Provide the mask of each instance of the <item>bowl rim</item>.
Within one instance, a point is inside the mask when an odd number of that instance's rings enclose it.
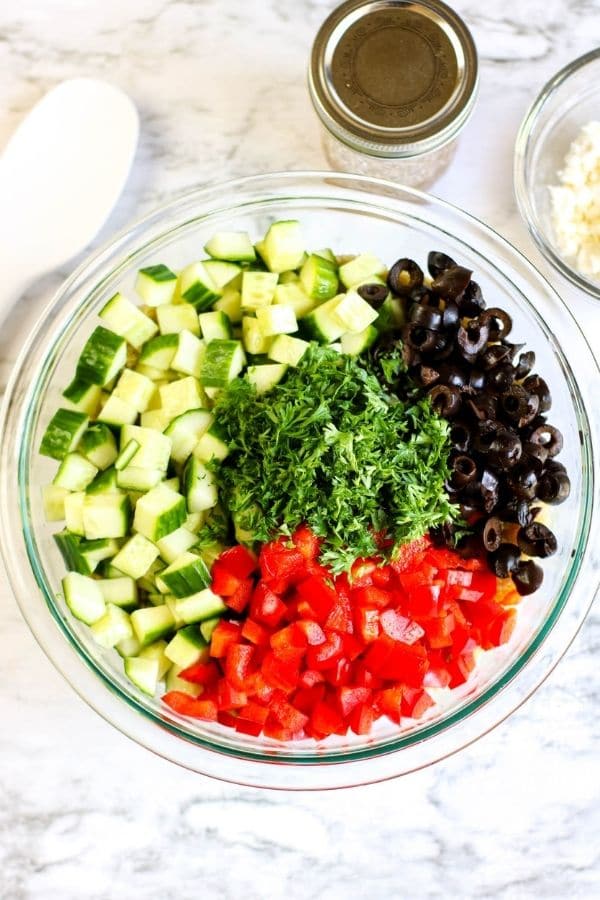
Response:
[[[170,728],[173,740],[190,742],[190,735],[182,735],[175,722],[171,724],[136,704],[133,709],[128,699],[95,665],[91,670],[80,646],[74,647],[69,635],[67,642],[61,635],[61,642],[72,650],[79,665],[85,668],[97,687],[99,674],[110,689],[101,701],[88,695],[93,688],[86,680],[86,688],[71,676],[71,663],[63,658],[57,663],[56,649],[48,646],[52,636],[40,633],[39,623],[32,624],[20,602],[16,574],[9,564],[13,553],[13,532],[2,529],[0,539],[10,580],[25,618],[39,643],[54,664],[84,700],[109,722],[134,740],[166,758],[197,771],[228,781],[256,786],[302,789],[317,789],[384,780],[425,766],[457,751],[493,728],[523,703],[547,676],[565,652],[578,631],[597,590],[589,592],[587,606],[576,623],[571,623],[566,640],[561,637],[560,646],[553,649],[553,658],[525,689],[521,689],[520,696],[506,704],[502,714],[491,716],[482,716],[489,693],[497,698],[534,657],[542,644],[548,643],[549,631],[543,629],[524,654],[512,663],[496,685],[459,707],[459,725],[480,712],[477,727],[471,726],[458,742],[449,740],[450,733],[456,739],[455,724],[445,719],[428,727],[436,741],[440,739],[437,752],[399,772],[399,750],[412,748],[397,747],[398,741],[390,742],[373,752],[362,753],[358,759],[334,754],[308,761],[273,754],[270,758],[263,754],[258,757],[246,755],[243,774],[222,773],[217,760],[216,769],[206,765],[198,767],[157,746],[158,739],[154,733]],[[442,211],[456,217],[466,226],[474,227],[481,236],[493,241],[497,248],[522,265],[528,277],[533,277],[556,304],[560,314],[569,318],[576,334],[584,343],[593,362],[597,367],[585,338],[573,316],[552,287],[528,260],[507,241],[475,217],[436,197],[380,179],[326,171],[275,173],[242,178],[186,192],[154,210],[124,229],[83,262],[59,289],[47,306],[18,357],[5,394],[0,421],[0,433],[5,436],[11,411],[10,406],[31,349],[42,333],[45,314],[57,307],[79,279],[85,280],[85,273],[101,264],[104,257],[117,250],[125,238],[135,238],[135,253],[146,244],[137,233],[156,219],[193,201],[198,205],[216,194],[232,193],[264,183],[272,190],[274,181],[282,189],[277,193],[270,193],[262,200],[290,199],[290,193],[283,193],[284,186],[297,178],[320,183],[320,194],[330,185],[350,189],[353,184],[359,184],[364,201],[382,202],[385,197],[409,197],[416,201],[432,203]],[[0,488],[0,508],[5,522],[10,521],[10,505],[7,493],[7,460],[11,460],[7,440],[2,440],[2,451],[5,464],[2,468]],[[315,771],[319,768],[328,770],[328,774],[314,779],[312,784],[290,783],[290,779],[277,776],[283,768],[295,769],[304,775],[310,770]],[[221,748],[198,741],[193,747],[200,753],[203,749],[222,760],[224,756]],[[552,630],[564,609],[570,594],[570,588],[560,609],[554,605],[550,625],[550,636],[557,633],[557,629]],[[594,488],[594,472],[590,463],[596,452],[597,436],[594,442],[594,454],[590,434],[588,438],[590,487]],[[364,763],[387,761],[377,773],[365,774]],[[148,722],[140,724],[144,716],[138,716],[136,728],[123,712],[134,712],[148,716]],[[578,554],[580,568],[589,544],[589,532]],[[591,518],[594,509],[593,492],[588,492],[587,520]],[[426,740],[425,727],[410,741],[417,746]],[[259,778],[248,769],[248,765],[261,769],[270,781]],[[523,293],[509,276],[505,276],[518,295]],[[205,210],[193,218],[214,214],[214,209]],[[50,353],[49,349],[43,353],[43,362],[47,365]],[[237,750],[233,754],[234,762],[240,763],[240,754]],[[54,347],[61,333],[54,331]],[[573,380],[570,364],[562,357]],[[173,231],[173,223],[162,234]],[[589,418],[583,406],[586,423]],[[54,630],[58,636],[63,628]],[[497,268],[495,260],[489,264]],[[299,194],[292,199],[300,200]]]
[[[544,256],[559,273],[578,288],[596,299],[600,299],[600,280],[592,281],[566,262],[557,252],[541,227],[532,202],[527,177],[528,158],[531,146],[535,139],[534,134],[539,116],[545,106],[570,77],[588,65],[600,59],[600,48],[596,48],[578,57],[567,64],[552,76],[544,85],[527,110],[520,124],[515,141],[513,164],[513,186],[515,197],[520,214],[536,244]]]

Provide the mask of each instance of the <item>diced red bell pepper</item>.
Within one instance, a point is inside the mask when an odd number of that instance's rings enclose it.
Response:
[[[294,706],[302,712],[310,716],[316,704],[323,700],[325,693],[325,684],[321,682],[320,684],[316,684],[311,686],[301,687],[294,693],[292,698]]]
[[[220,676],[220,672],[217,666],[214,662],[204,663],[206,662],[196,662],[179,673],[179,677],[188,682],[205,686],[209,685],[216,684]]]
[[[345,634],[342,636],[343,642],[343,650],[344,656],[352,662],[353,662],[363,653],[364,647],[362,643],[352,634]]]
[[[366,666],[364,659],[361,659],[355,663],[353,670],[353,683],[358,686],[368,687],[373,690],[377,690],[383,688],[383,680],[371,672]]]
[[[217,701],[219,710],[229,710],[238,708],[246,705],[248,701],[246,693],[237,689],[225,678],[221,678],[217,687]]]
[[[320,540],[310,528],[306,525],[302,525],[296,529],[292,536],[292,541],[298,550],[306,560],[314,560],[319,555],[320,547]]]
[[[211,587],[212,591],[222,597],[228,597],[233,595],[244,580],[230,571],[218,558],[213,565],[211,571],[212,582]]]
[[[238,717],[237,714],[228,710],[218,710],[218,719],[219,723],[227,727],[232,728],[237,730]]]
[[[264,678],[267,683],[286,692],[294,690],[298,684],[299,678],[299,664],[285,662],[279,659],[273,652],[268,652],[262,663],[261,670]]]
[[[493,572],[489,571],[484,571],[474,572],[471,584],[471,588],[475,591],[481,592],[483,596],[482,599],[486,601],[493,601],[496,595],[497,589],[497,579]]]
[[[308,645],[318,645],[324,643],[326,639],[325,633],[320,625],[316,621],[307,619],[299,619],[296,623],[297,627],[301,629],[305,636]]]
[[[232,595],[224,597],[224,601],[228,607],[236,612],[240,613],[244,611],[250,601],[254,588],[254,584],[253,579],[249,578],[239,583],[238,587]]]
[[[303,688],[311,688],[325,680],[322,672],[312,669],[305,669],[301,674],[299,680],[299,686]]]
[[[350,661],[346,658],[342,657],[331,667],[323,670],[324,677],[330,684],[336,687],[344,686],[349,684],[351,679],[352,670]]]
[[[325,627],[343,633],[351,634],[353,631],[352,606],[349,598],[338,593],[335,600],[332,608],[325,622]]]
[[[251,619],[247,618],[245,620],[241,630],[241,636],[253,644],[263,646],[269,645],[270,633],[267,628]]]
[[[372,585],[373,581],[373,573],[377,567],[377,562],[369,558],[360,558],[355,560],[351,567],[349,581],[353,589]]]
[[[388,588],[393,575],[393,571],[389,565],[385,565],[383,566],[378,566],[373,570],[372,577],[372,581],[374,586],[384,589]]]
[[[340,686],[336,693],[338,707],[341,714],[346,719],[355,707],[369,701],[372,693],[370,689],[365,687],[360,687]]]
[[[286,701],[282,700],[274,700],[271,704],[271,712],[283,727],[295,733],[302,731],[309,720],[309,716],[304,713]]]
[[[415,617],[422,616],[433,616],[437,614],[439,609],[439,603],[442,586],[442,582],[437,582],[430,584],[425,584],[413,587],[410,591],[409,598],[410,610]]]
[[[406,570],[399,574],[399,580],[404,591],[412,596],[413,591],[418,588],[432,584],[437,574],[436,568],[423,562],[418,568],[414,569]]]
[[[250,605],[250,617],[274,629],[285,616],[287,612],[287,608],[284,602],[263,582],[259,582],[252,595]]]
[[[217,721],[217,705],[213,700],[200,698],[194,698],[183,692],[175,691],[171,691],[162,696],[163,701],[172,709],[179,714],[209,721]]]
[[[374,695],[373,700],[374,707],[389,718],[395,723],[399,724],[401,720],[401,708],[403,693],[402,685],[398,685],[377,691]]]
[[[478,591],[471,588],[460,587],[459,589],[454,592],[454,599],[455,599],[471,603],[475,603],[482,599],[484,595],[482,591]]]
[[[230,645],[239,641],[241,629],[239,623],[230,622],[222,619],[217,625],[211,635],[210,651],[210,655],[214,657],[219,658],[226,656],[228,648]]]
[[[455,626],[455,617],[451,612],[442,616],[431,618],[421,620],[426,633],[427,641],[429,645],[432,649],[437,649],[452,646],[452,633]]]
[[[387,679],[401,682],[416,687],[420,687],[428,665],[427,652],[421,644],[407,645],[391,640],[388,636],[383,636],[370,645],[365,662],[374,674]]]
[[[308,647],[306,656],[307,666],[312,669],[321,670],[332,667],[343,655],[344,648],[342,636],[338,632],[325,630],[326,641],[320,645]]]
[[[330,705],[324,701],[320,701],[315,706],[310,717],[310,724],[312,729],[322,735],[327,736],[333,734],[346,735],[347,727],[339,713]]]
[[[274,716],[269,716],[263,727],[263,735],[276,741],[280,742],[288,742],[295,739],[299,736],[288,729],[282,727]]]
[[[258,563],[256,558],[252,552],[246,547],[242,545],[237,545],[224,551],[218,558],[218,563],[242,581],[258,570]]]
[[[303,577],[305,573],[306,560],[299,550],[292,546],[288,546],[282,541],[274,541],[262,546],[259,556],[259,562],[262,579],[269,584],[273,581],[284,581],[289,584]]]
[[[274,652],[284,651],[290,648],[301,650],[301,657],[309,644],[304,630],[295,622],[275,632],[270,637],[270,645]]]
[[[403,545],[396,551],[395,558],[390,562],[391,566],[396,573],[400,574],[418,565],[419,561],[423,558],[425,553],[432,544],[428,536],[425,536]]]
[[[366,735],[370,734],[375,718],[375,713],[372,707],[368,704],[363,704],[356,707],[351,713],[348,720],[351,730],[358,735]]]
[[[380,620],[381,627],[384,633],[394,640],[410,645],[421,639],[425,633],[424,629],[417,623],[403,616],[394,609],[387,609],[381,613]]]
[[[402,714],[415,719],[419,718],[435,703],[426,691],[405,686],[403,690],[402,707]]]
[[[371,608],[380,609],[384,609],[389,605],[392,600],[392,595],[389,591],[373,586],[368,586],[364,587],[360,587],[353,591],[352,596],[353,601],[356,605]]]
[[[266,720],[269,714],[269,708],[259,703],[250,700],[247,704],[239,709],[239,717],[251,722],[259,723],[262,726]]]
[[[368,643],[376,639],[379,635],[380,630],[379,619],[379,610],[362,607],[358,607],[355,611],[355,621],[356,631],[364,643]]]
[[[245,718],[240,715],[237,715],[234,727],[237,732],[255,737],[260,735],[263,728],[262,724]]]
[[[245,682],[250,672],[255,647],[250,644],[231,644],[228,648],[225,663],[225,675],[230,685],[240,691],[245,691]]]
[[[448,585],[456,584],[465,587],[469,587],[472,582],[473,576],[472,572],[459,569],[451,569],[446,572],[445,580]]]
[[[248,680],[252,682],[251,686],[248,692],[261,703],[268,705],[278,690],[266,681],[261,671],[253,674]]]
[[[298,584],[296,589],[299,599],[305,601],[313,612],[316,620],[322,623],[326,620],[334,605],[337,599],[337,594],[335,590],[329,582],[316,575],[312,575]]]
[[[512,607],[505,610],[491,622],[487,632],[487,636],[492,646],[499,646],[507,642],[510,638],[516,626],[517,618],[517,613],[516,608]]]

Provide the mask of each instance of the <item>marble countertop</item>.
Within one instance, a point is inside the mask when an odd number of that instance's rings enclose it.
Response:
[[[5,900],[128,900],[132,897],[318,900],[413,898],[595,898],[600,896],[600,614],[595,609],[563,662],[525,707],[484,739],[442,764],[390,783],[326,794],[286,794],[233,787],[196,776],[150,754],[116,732],[81,701],[51,666],[28,632],[4,579],[0,585],[0,710],[0,896]],[[110,79],[130,93],[141,112],[142,138],[135,166],[122,201],[96,243],[162,199],[193,185],[256,172],[326,167],[305,86],[305,67],[312,37],[333,4],[324,0],[68,0],[5,0],[0,9],[0,148],[31,105],[60,79],[86,74]],[[433,191],[482,218],[540,262],[517,214],[511,187],[512,147],[521,116],[543,82],[567,61],[600,44],[600,0],[531,0],[521,3],[454,1],[473,30],[482,61],[480,100],[451,167]],[[69,268],[36,282],[0,334],[0,381],[4,384],[23,337]],[[562,284],[558,286],[583,315],[591,315],[591,304]]]

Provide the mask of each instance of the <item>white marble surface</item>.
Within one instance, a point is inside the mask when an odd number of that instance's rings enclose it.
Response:
[[[594,611],[562,664],[522,711],[477,744],[434,768],[385,785],[320,795],[288,795],[226,786],[183,771],[127,741],[83,704],[51,666],[32,639],[5,584],[0,586],[0,711],[0,898],[127,900],[131,897],[318,900],[414,898],[596,898],[600,896],[600,615]],[[5,0],[0,5],[0,147],[32,103],[62,78],[85,74],[110,78],[129,92],[141,111],[143,140],[123,201],[104,231],[104,237],[156,202],[194,184],[262,171],[325,167],[303,79],[311,38],[333,3],[314,0]],[[451,170],[434,187],[435,192],[477,214],[538,259],[518,217],[511,189],[511,153],[516,130],[525,108],[546,78],[570,59],[600,43],[599,0],[532,0],[510,4],[496,0],[457,0],[454,4],[472,26],[483,62],[480,99]],[[24,333],[61,280],[58,272],[33,285],[14,319],[0,331],[0,375],[3,385]],[[569,299],[583,315],[589,315],[590,303],[570,292]]]

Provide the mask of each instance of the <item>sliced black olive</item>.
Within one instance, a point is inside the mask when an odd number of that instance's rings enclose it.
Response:
[[[537,498],[546,503],[553,505],[559,504],[565,501],[569,497],[571,487],[569,478],[565,472],[550,472],[546,471],[539,480],[536,493]]]
[[[464,452],[468,449],[471,439],[471,431],[463,422],[454,422],[450,429],[450,439],[453,446],[456,450]]]
[[[543,579],[543,569],[531,559],[526,561],[520,561],[512,574],[513,581],[517,590],[520,595],[525,596],[534,592],[541,586]]]
[[[434,278],[431,285],[431,290],[435,293],[449,300],[455,300],[464,292],[471,279],[472,271],[461,266],[456,265],[446,269]]]
[[[440,367],[440,378],[443,383],[460,388],[464,387],[468,376],[464,369],[458,366],[449,364],[445,364]]]
[[[387,286],[382,284],[373,283],[361,285],[357,290],[358,294],[365,300],[375,309],[379,309],[387,298],[389,292]]]
[[[499,547],[493,552],[488,555],[488,562],[491,569],[498,578],[505,578],[512,574],[517,568],[520,560],[520,552],[519,547],[511,543],[501,543]]]
[[[474,368],[469,372],[469,388],[473,391],[483,391],[486,385],[486,376],[484,372]]]
[[[506,363],[497,366],[488,373],[488,385],[490,389],[499,394],[503,394],[510,390],[514,382],[515,376],[515,371],[513,367],[510,363]]]
[[[475,461],[469,456],[465,454],[458,454],[451,462],[452,469],[451,480],[453,486],[460,488],[475,480],[477,473],[477,467]]]
[[[409,299],[413,302],[439,309],[443,302],[442,298],[432,293],[429,288],[428,288],[423,285],[411,292]]]
[[[421,365],[419,369],[418,378],[420,382],[424,387],[428,387],[436,383],[440,379],[440,374],[438,370],[432,367],[424,365]]]
[[[538,478],[534,468],[524,468],[511,474],[508,483],[509,488],[514,492],[515,496],[522,499],[531,500],[535,498],[538,487]]]
[[[506,470],[512,468],[520,461],[522,453],[522,444],[517,434],[509,429],[502,427],[498,427],[495,433],[492,441],[489,445],[487,453],[487,459],[492,466],[501,470]]]
[[[443,326],[446,328],[453,328],[458,325],[460,317],[458,305],[454,301],[448,300],[443,311]]]
[[[415,323],[433,331],[438,331],[442,326],[442,321],[443,315],[441,311],[431,306],[414,303],[411,307],[409,313],[409,319],[411,323]]]
[[[515,497],[511,497],[509,501],[497,511],[499,517],[508,522],[517,523],[523,527],[532,523],[534,517],[532,509],[529,504],[528,500]]]
[[[502,340],[501,345],[505,347],[509,350],[509,357],[512,363],[517,353],[526,345],[522,343],[513,343],[507,340]]]
[[[497,401],[494,396],[486,392],[474,397],[469,398],[467,405],[469,411],[475,420],[481,422],[495,419],[497,414]]]
[[[429,330],[415,323],[408,323],[404,327],[402,333],[405,342],[412,348],[421,352],[426,352],[433,349],[436,343],[436,333]]]
[[[405,342],[402,346],[402,360],[409,369],[421,363],[422,357],[419,351]]]
[[[535,363],[535,353],[532,351],[528,351],[520,355],[516,369],[516,378],[519,380],[524,379],[531,371]]]
[[[453,259],[443,252],[437,251],[429,251],[427,262],[428,270],[432,278],[436,278],[440,274],[447,269],[457,265]]]
[[[468,317],[478,316],[482,310],[484,310],[486,305],[482,293],[480,286],[475,282],[471,280],[460,298],[458,302],[460,314]]]
[[[451,386],[438,384],[431,388],[428,393],[433,407],[437,413],[445,418],[452,418],[459,412],[461,405],[461,399],[459,390]]]
[[[424,275],[422,270],[414,260],[407,258],[402,258],[394,263],[389,272],[387,281],[390,289],[396,294],[402,296],[408,296],[416,289],[422,287]]]
[[[552,402],[551,398],[551,394],[547,384],[540,376],[534,374],[527,377],[523,382],[523,387],[531,393],[537,394],[539,398],[539,413],[547,412],[551,407]]]
[[[551,458],[559,454],[563,447],[563,438],[562,433],[552,425],[546,424],[537,428],[531,435],[529,439],[532,443],[541,446],[547,451],[547,455]]]
[[[548,458],[545,468],[546,473],[566,473],[566,469],[563,463],[555,459]]]
[[[474,435],[474,446],[477,451],[486,454],[489,450],[489,448],[495,439],[498,430],[501,426],[491,418],[487,418],[479,422]]]
[[[529,441],[523,444],[523,456],[539,476],[543,472],[548,456],[546,449],[542,446]]]
[[[510,359],[510,346],[499,343],[497,344],[491,344],[484,349],[480,356],[480,363],[484,369],[489,369],[493,368],[499,364]]]
[[[480,556],[483,548],[481,536],[476,534],[470,534],[463,537],[456,543],[455,549],[462,558],[467,559]]]
[[[497,341],[506,337],[510,332],[512,328],[512,319],[506,311],[499,308],[489,308],[480,314],[480,320],[488,325],[489,333],[491,341]]]
[[[518,422],[530,412],[529,400],[531,396],[526,392],[524,388],[517,384],[511,384],[510,388],[504,393],[500,400],[500,406],[505,415],[514,422]],[[533,418],[536,412],[530,417]]]
[[[543,524],[535,522],[525,527],[520,529],[517,535],[517,541],[519,546],[524,553],[530,556],[545,558],[554,554],[557,549],[557,541],[555,536],[552,531]]]
[[[454,349],[453,341],[441,332],[436,332],[437,336],[435,348],[432,352],[435,360],[440,361],[447,359],[452,356]]]
[[[499,481],[495,474],[485,468],[481,477],[480,489],[483,506],[486,512],[491,513],[493,509],[497,506],[499,499]]]
[[[434,545],[439,546],[445,546],[450,547],[454,545],[455,531],[456,531],[455,526],[451,523],[445,523],[441,525],[431,528],[429,534]]]
[[[488,518],[484,526],[482,534],[482,538],[485,549],[490,552],[498,550],[502,542],[502,522],[498,517],[494,516]]]
[[[473,318],[466,326],[462,326],[458,329],[457,340],[459,346],[464,356],[476,356],[486,345],[489,338],[489,329],[487,325],[479,320]]]

